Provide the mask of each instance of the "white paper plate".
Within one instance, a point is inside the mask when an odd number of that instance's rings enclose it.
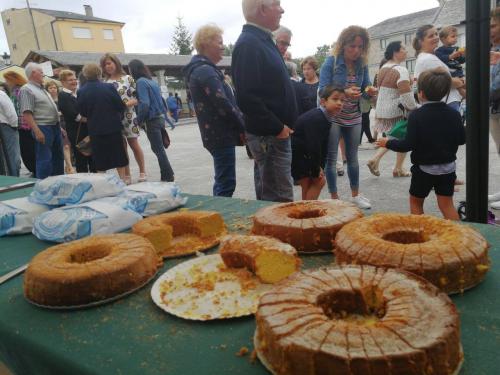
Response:
[[[254,344],[254,348],[258,358],[263,365],[271,374],[276,375],[277,373],[275,372],[265,356],[264,353],[260,347],[258,338],[257,337],[257,331],[256,329],[253,340]],[[460,372],[464,362],[463,351],[462,345],[460,345],[460,351],[462,354],[462,359],[459,364],[456,370],[452,375],[459,375]]]
[[[262,284],[256,276],[244,269],[230,269],[225,266],[219,254],[203,256],[182,263],[174,267],[158,278],[152,287],[151,296],[155,304],[167,312],[181,318],[193,320],[207,320],[231,318],[254,314],[257,309],[260,296],[271,288],[272,284]]]

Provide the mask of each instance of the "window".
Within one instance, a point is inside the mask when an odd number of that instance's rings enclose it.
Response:
[[[16,43],[13,43],[12,45],[12,49],[15,50],[17,50],[17,46]]]
[[[105,40],[112,40],[116,39],[114,37],[113,30],[111,29],[103,29],[103,36]]]
[[[74,38],[81,39],[91,39],[92,37],[91,32],[89,28],[73,27],[72,28],[72,33]]]
[[[383,50],[385,50],[387,45],[387,39],[380,39],[380,48]]]
[[[415,69],[416,59],[406,60],[406,67],[410,73],[413,73]]]
[[[10,18],[6,19],[6,25],[9,26],[11,22]]]
[[[412,43],[413,37],[413,33],[406,33],[405,36],[405,43],[406,45],[410,45]]]

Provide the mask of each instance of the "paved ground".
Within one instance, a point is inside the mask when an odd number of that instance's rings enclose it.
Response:
[[[167,152],[176,176],[176,180],[184,192],[195,194],[212,195],[213,169],[211,156],[202,146],[196,119],[183,119],[174,131],[169,131],[172,143]],[[392,178],[392,170],[395,159],[395,154],[391,152],[385,155],[380,165],[381,177],[376,177],[370,174],[366,164],[375,151],[371,149],[360,149],[359,153],[360,167],[360,189],[363,195],[371,200],[373,207],[372,211],[385,211],[408,212],[408,190],[411,178]],[[255,199],[253,180],[253,161],[248,158],[244,147],[237,147],[237,185],[234,197],[248,199]],[[147,137],[141,131],[140,141],[146,156],[146,168],[149,179],[153,181],[159,181],[159,169],[156,158],[151,151]],[[490,191],[500,191],[500,161],[495,152],[493,141],[490,139]],[[457,176],[465,181],[465,147],[459,148]],[[338,183],[340,196],[347,199],[350,195],[347,175],[338,178]],[[430,195],[425,205],[426,212],[439,215],[434,195]],[[132,154],[130,153],[133,180],[138,179],[138,169]],[[465,199],[465,188],[463,185],[455,196],[456,203]],[[300,199],[300,188],[295,186],[295,200]],[[326,187],[322,191],[321,198],[329,198]],[[406,161],[406,168],[410,167],[409,156]]]

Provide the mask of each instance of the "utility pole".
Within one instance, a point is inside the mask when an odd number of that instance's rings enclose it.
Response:
[[[489,29],[491,4],[490,0],[466,0],[466,41],[467,49],[466,62],[469,75],[467,79],[467,98],[466,157],[466,211],[467,221],[482,223],[487,223],[488,204],[487,199],[488,190],[489,138],[489,65],[490,43]]]
[[[38,38],[35,24],[32,12],[30,5],[29,0],[26,0],[27,8],[31,19],[33,30],[37,48],[37,50],[40,50],[40,47]]]

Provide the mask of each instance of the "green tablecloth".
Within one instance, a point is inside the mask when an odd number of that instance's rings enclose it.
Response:
[[[23,276],[19,276],[0,286],[0,359],[17,374],[255,374],[267,374],[260,362],[250,363],[249,356],[240,357],[235,354],[244,346],[252,349],[252,338],[255,328],[253,317],[207,322],[195,322],[179,319],[165,313],[154,305],[150,297],[150,284],[134,294],[113,303],[89,309],[67,312],[45,310],[33,306],[24,299],[22,289]],[[492,268],[484,282],[466,293],[452,298],[460,312],[465,362],[461,374],[478,375],[490,375],[500,373],[500,230],[492,226],[472,225],[482,232],[492,245],[490,252]],[[230,231],[244,231],[250,227],[251,215],[259,208],[269,203],[263,202],[189,195],[188,208],[216,210],[222,213]],[[27,262],[37,253],[51,245],[30,235],[0,238],[0,275]],[[334,258],[330,255],[303,257],[306,268],[330,264]],[[0,200],[27,195],[29,188],[19,191],[0,194]],[[183,260],[167,260],[159,275]],[[0,187],[22,180],[0,177]]]

